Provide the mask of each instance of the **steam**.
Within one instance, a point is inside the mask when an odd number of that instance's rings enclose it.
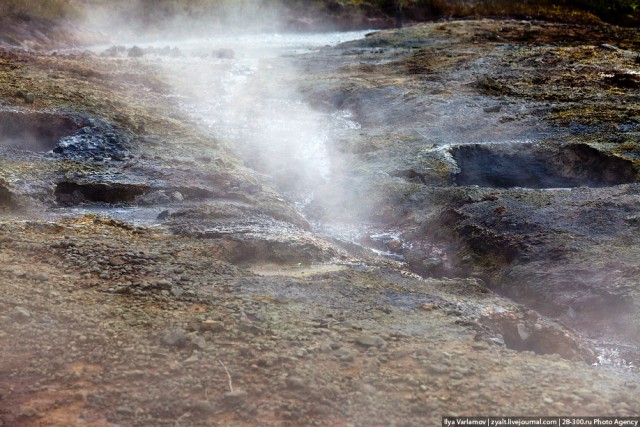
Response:
[[[215,34],[246,33],[258,33],[277,30],[285,25],[291,20],[286,9],[274,2],[258,0],[208,0],[185,2],[179,2],[148,0],[133,0],[125,2],[108,2],[86,0],[82,13],[85,26],[101,33],[113,41],[128,42],[135,40],[157,41],[162,38],[165,40]]]
[[[278,32],[293,18],[285,11],[259,1],[223,2],[215,16],[207,14],[207,19],[195,18],[187,10],[162,20],[166,24],[161,35],[152,25],[140,32],[141,26],[118,25],[129,22],[119,9],[110,15],[107,10],[97,8],[90,13],[92,23],[98,28],[111,28],[112,42],[158,51],[169,46],[181,53],[168,59],[147,55],[141,59],[160,66],[179,101],[180,107],[211,133],[213,137],[227,145],[250,168],[261,174],[261,179],[302,208],[313,200],[317,193],[323,192],[324,199],[330,191],[330,199],[343,200],[335,186],[327,187],[336,166],[342,160],[333,158],[329,150],[332,141],[340,132],[359,128],[348,111],[337,111],[332,114],[315,110],[305,100],[297,88],[299,71],[295,55],[328,45],[363,37],[365,32],[314,34]],[[146,2],[140,0],[128,10],[136,10],[145,6]]]
[[[332,163],[328,148],[331,140],[339,129],[356,127],[346,114],[331,115],[314,110],[302,98],[295,86],[297,69],[291,61],[281,57],[283,51],[292,48],[293,40],[288,35],[246,35],[234,40],[228,37],[215,37],[208,40],[183,44],[182,49],[186,50],[186,58],[165,62],[163,66],[177,93],[185,95],[182,105],[199,122],[207,126],[217,139],[226,142],[249,167],[262,174],[274,188],[298,201],[312,199],[314,192],[328,181],[332,173]],[[233,58],[215,58],[217,51],[234,51]],[[305,41],[311,45],[322,41],[317,38]]]
[[[221,38],[211,40],[211,49],[233,49],[234,59],[206,59],[167,64],[169,75],[177,77],[172,80],[178,92],[191,94],[184,104],[185,108],[202,123],[208,126],[219,139],[228,143],[251,168],[265,175],[277,189],[286,192],[306,193],[329,178],[331,165],[326,146],[332,129],[329,117],[311,109],[302,99],[290,82],[294,80],[295,71],[291,64],[281,58],[276,59],[279,54],[278,44],[286,42],[286,36],[270,35],[266,36],[244,36],[238,41]]]

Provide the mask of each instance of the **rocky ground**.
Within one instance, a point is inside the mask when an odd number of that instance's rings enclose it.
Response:
[[[345,165],[357,165],[358,173],[347,170],[338,185],[354,190],[345,197],[357,198],[357,192],[378,195],[378,220],[404,230],[404,255],[414,272],[430,276],[469,276],[482,278],[493,289],[598,338],[619,336],[635,344],[639,340],[637,271],[638,157],[638,115],[636,98],[640,87],[637,32],[613,27],[594,28],[531,22],[468,21],[418,26],[401,33],[382,33],[311,59],[312,84],[306,89],[320,105],[335,105],[352,110],[362,127],[358,140],[337,140],[333,149],[348,156]],[[317,202],[330,206],[331,200]]]
[[[430,24],[371,35],[363,40],[294,57],[295,73],[269,62],[254,78],[267,91],[293,85],[320,111],[348,111],[359,126],[336,135],[328,147],[332,163],[331,179],[315,183],[315,199],[302,208],[282,195],[297,191],[297,183],[269,176],[258,160],[233,150],[180,108],[175,87],[163,68],[124,54],[105,56],[79,51],[0,50],[0,206],[0,269],[0,426],[439,425],[442,415],[597,415],[638,416],[638,262],[638,31],[511,21],[463,21]],[[377,230],[354,241],[326,232],[332,223]],[[275,83],[266,77],[276,69],[281,78]]]

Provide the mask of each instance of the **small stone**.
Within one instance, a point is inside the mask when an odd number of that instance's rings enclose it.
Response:
[[[22,417],[28,418],[37,417],[39,416],[39,412],[36,409],[27,407],[20,410],[19,415]]]
[[[573,394],[579,398],[580,400],[587,401],[591,401],[597,396],[594,396],[594,392],[592,390],[582,389],[577,389],[579,390],[574,390]]]
[[[619,51],[622,50],[618,47],[610,44],[604,43],[600,45],[601,48],[612,51]]]
[[[500,105],[495,105],[497,106],[487,107],[482,110],[486,113],[495,113],[500,112],[502,108]]]
[[[523,323],[518,323],[517,326],[517,330],[521,340],[525,341],[530,337],[531,333]]]
[[[464,378],[464,375],[460,372],[452,372],[450,376],[451,379],[460,380]]]
[[[157,281],[154,286],[156,288],[162,290],[171,290],[172,286],[172,282],[168,280],[164,279]]]
[[[472,349],[478,351],[484,350],[488,349],[488,345],[486,343],[479,341],[481,342],[477,342],[472,345]]]
[[[200,330],[204,332],[205,331],[216,333],[224,331],[224,323],[220,321],[216,321],[211,319],[207,319],[202,322],[202,323],[200,327]]]
[[[16,307],[14,310],[14,316],[16,320],[21,321],[26,321],[30,319],[31,317],[31,313],[27,310],[24,308],[20,307]]]
[[[195,401],[191,406],[191,410],[196,413],[203,415],[210,415],[214,413],[215,411],[215,406],[211,403],[205,400]]]
[[[13,273],[16,277],[21,278],[26,277],[27,273],[25,271],[18,269],[14,270],[13,269]]]
[[[294,354],[298,357],[304,357],[314,352],[314,348],[310,347],[311,348],[299,347],[294,350]]]
[[[141,57],[144,55],[144,51],[139,47],[138,46],[134,46],[128,50],[128,57],[135,58]]]
[[[112,266],[120,266],[125,264],[125,262],[122,258],[113,256],[115,257],[109,257],[109,264]]]
[[[186,345],[187,341],[187,336],[184,332],[177,330],[173,331],[169,331],[163,338],[163,342],[168,345],[178,347],[182,347]]]
[[[257,360],[256,365],[259,367],[267,367],[272,365],[273,364],[273,360],[269,358],[264,358],[264,357]]]
[[[258,327],[253,324],[253,322],[242,320],[241,320],[238,325],[238,329],[243,332],[248,333],[254,335],[260,335],[263,331]]]
[[[633,410],[627,403],[623,402],[620,403],[616,405],[616,410],[620,412],[626,412],[631,413]]]
[[[341,360],[349,362],[354,360],[354,357],[350,351],[344,348],[338,349],[340,350],[335,351],[334,355]]]
[[[396,238],[392,238],[388,240],[384,239],[381,243],[383,243],[388,251],[392,253],[401,253],[403,248],[403,244],[402,241]]]
[[[19,90],[16,94],[17,97],[22,98],[23,101],[27,104],[31,104],[33,103],[35,99],[33,94],[23,90]]]
[[[219,48],[221,49],[217,49],[212,52],[212,56],[219,59],[234,59],[235,55],[235,53],[232,49],[226,48]]]
[[[368,395],[372,395],[376,393],[376,389],[372,385],[368,384],[365,383],[360,386],[360,390],[363,394]]]
[[[207,346],[205,338],[201,336],[196,336],[191,339],[191,340],[194,345],[200,349],[205,349]]]
[[[450,370],[447,366],[440,364],[434,364],[428,367],[428,368],[432,373],[441,375],[448,374]]]
[[[138,197],[137,200],[140,204],[149,206],[152,205],[160,205],[169,203],[171,201],[170,197],[166,193],[166,192],[162,190],[157,190],[159,191],[154,191],[143,195]]]
[[[224,393],[223,398],[224,402],[228,405],[232,406],[236,406],[242,404],[246,400],[247,396],[246,392],[240,389]]]
[[[502,335],[500,334],[499,334],[496,336],[488,338],[488,342],[492,344],[504,347],[505,345],[504,339]]]
[[[371,335],[361,335],[356,339],[356,343],[357,343],[365,347],[376,347],[381,348],[386,346],[386,341],[379,336]]]
[[[117,407],[116,412],[117,414],[123,416],[131,416],[135,413],[133,409],[125,405],[124,405]]]
[[[293,389],[301,389],[305,387],[306,383],[302,378],[294,376],[287,378],[287,386]]]
[[[174,201],[180,202],[184,201],[184,197],[183,196],[180,192],[176,191],[172,193],[171,196]]]
[[[441,260],[431,257],[433,258],[429,258],[422,260],[420,267],[427,273],[432,272],[436,270],[440,267],[441,267],[443,263]]]
[[[43,282],[47,282],[49,279],[49,275],[45,273],[41,272],[39,273],[37,273],[34,278],[36,281]]]
[[[194,363],[199,361],[199,359],[198,355],[194,353],[188,358],[184,360],[184,363],[188,364],[190,363]]]
[[[332,351],[332,348],[330,344],[328,343],[322,343],[319,348],[320,351],[324,353],[328,353],[328,352]]]

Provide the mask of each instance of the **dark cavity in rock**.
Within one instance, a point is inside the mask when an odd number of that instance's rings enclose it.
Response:
[[[525,320],[508,313],[494,313],[481,318],[480,322],[501,335],[507,348],[518,351],[530,351],[540,355],[557,354],[566,360],[581,360],[591,364],[595,357],[593,349],[589,343],[583,340],[577,335],[549,320],[540,319],[536,321],[532,319]]]
[[[7,111],[0,111],[0,146],[15,149],[39,152],[46,152],[52,150],[62,137],[71,136],[83,126],[71,117],[59,113],[45,112]]]
[[[509,144],[472,144],[452,147],[450,151],[460,170],[454,177],[454,183],[459,186],[476,185],[481,187],[498,188],[569,188],[582,186],[593,187],[603,187],[635,182],[638,173],[630,161],[603,153],[585,144],[572,144],[559,147],[543,147],[538,145],[522,143],[511,143]]]
[[[130,156],[133,143],[132,133],[118,129],[106,121],[71,112],[59,112],[41,111],[37,112],[17,110],[0,110],[0,149],[5,148],[35,152],[52,152],[67,159],[100,161],[105,160],[123,160]]]
[[[0,185],[0,207],[12,206],[12,196],[8,189],[7,190],[4,186]]]
[[[55,192],[56,202],[62,206],[71,206],[83,204],[98,203],[116,204],[123,203],[130,203],[134,201],[136,197],[144,193],[145,188],[137,185],[121,184],[101,184],[97,183],[85,184],[80,184],[69,182],[62,182],[57,185]]]

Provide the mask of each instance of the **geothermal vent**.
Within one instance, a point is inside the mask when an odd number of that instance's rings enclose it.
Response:
[[[70,117],[58,113],[46,112],[11,111],[0,111],[0,148],[7,148],[39,152],[46,152],[52,150],[62,137],[73,135],[81,126]]]
[[[585,144],[572,144],[560,147],[543,147],[539,145],[520,143],[511,143],[507,144],[474,144],[454,146],[450,151],[460,170],[454,177],[455,184],[461,186],[476,185],[481,187],[500,188],[512,188],[516,187],[537,189],[552,188],[568,188],[584,186],[591,187],[603,187],[629,183],[636,181],[637,171],[630,161],[603,153]]]

